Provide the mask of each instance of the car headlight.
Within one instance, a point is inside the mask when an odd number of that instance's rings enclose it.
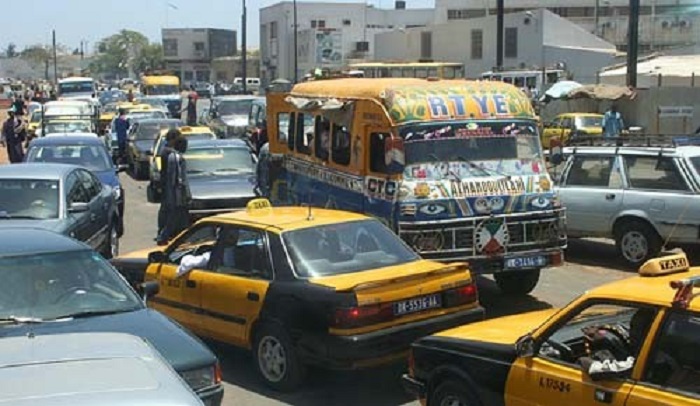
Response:
[[[221,372],[218,363],[215,365],[206,367],[182,372],[181,376],[186,383],[195,391],[221,383]]]
[[[116,200],[119,200],[121,197],[122,191],[120,186],[117,186],[113,188],[113,193]]]

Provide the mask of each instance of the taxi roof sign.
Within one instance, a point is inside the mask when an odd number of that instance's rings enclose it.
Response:
[[[685,253],[676,254],[652,259],[649,260],[640,267],[639,272],[640,276],[659,276],[688,271],[690,267],[689,262]]]
[[[250,212],[264,209],[268,209],[272,208],[272,206],[269,200],[264,198],[257,198],[259,199],[254,199],[248,202],[246,206],[246,210]]]

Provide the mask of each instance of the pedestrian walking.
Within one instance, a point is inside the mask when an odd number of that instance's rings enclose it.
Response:
[[[259,151],[258,158],[258,162],[256,168],[256,173],[257,189],[259,194],[263,197],[268,198],[270,193],[269,174],[269,157],[270,159],[269,143],[265,142]]]
[[[156,241],[159,241],[159,237],[163,231],[166,223],[167,212],[167,208],[163,198],[164,183],[167,176],[168,160],[169,155],[174,151],[175,140],[182,136],[180,131],[177,129],[170,129],[166,135],[166,143],[159,155],[161,164],[160,171],[160,177],[161,181],[159,194],[161,198],[157,221],[158,223],[157,227],[158,231],[156,235]]]
[[[184,156],[187,149],[187,139],[181,135],[174,142],[174,149],[168,156],[168,161],[165,181],[163,185],[163,202],[166,211],[165,220],[165,224],[162,232],[158,239],[158,245],[164,245],[190,225],[188,207],[191,199],[191,195],[187,178],[186,162]]]
[[[117,137],[118,148],[118,152],[117,163],[126,163],[126,157],[127,135],[129,127],[129,122],[126,117],[126,113],[125,109],[121,108],[119,110],[119,116],[115,122],[115,129]]]
[[[15,115],[14,109],[11,109],[8,113],[8,119],[3,123],[2,132],[2,141],[7,149],[7,153],[10,163],[19,163],[23,162],[24,158],[23,142],[25,141],[27,136],[26,125],[22,118]]]
[[[15,99],[12,105],[14,112],[15,117],[23,117],[26,106],[22,95],[20,93]]]
[[[608,111],[605,112],[603,120],[602,125],[603,134],[604,138],[614,138],[619,136],[622,132],[624,128],[624,122],[621,114],[617,111],[617,107],[613,104]]]
[[[188,96],[188,102],[186,107],[181,112],[181,113],[186,111],[186,121],[188,126],[197,126],[197,111],[196,106],[197,100],[194,94],[190,93]]]

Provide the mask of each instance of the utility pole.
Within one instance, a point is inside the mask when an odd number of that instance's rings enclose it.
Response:
[[[595,23],[594,34],[599,37],[599,18],[600,0],[595,0],[595,4],[594,11],[595,20],[594,25]]]
[[[638,48],[638,34],[640,4],[640,0],[629,0],[629,12],[627,58],[627,86],[633,87],[637,87],[637,70]]]
[[[243,0],[242,5],[243,6],[242,13],[242,76],[242,80],[243,92],[246,93],[247,91],[247,41],[246,30],[247,19],[246,12],[247,14],[246,4],[246,0]]]
[[[496,65],[498,70],[501,70],[503,68],[504,46],[504,0],[497,0],[497,36],[496,34],[497,42],[497,56]]]
[[[54,75],[54,79],[56,83],[58,83],[57,62],[57,51],[56,34],[55,30],[52,30],[52,35],[53,55]]]
[[[294,46],[294,67],[293,82],[295,85],[298,81],[298,61],[297,54],[298,50],[297,45],[298,38],[297,15],[297,1],[293,0],[293,16],[294,36],[293,40]]]

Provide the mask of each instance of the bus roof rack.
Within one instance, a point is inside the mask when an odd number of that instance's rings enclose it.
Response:
[[[607,138],[600,136],[579,136],[570,138],[565,146],[574,147],[592,146],[601,147],[651,147],[674,148],[682,146],[700,146],[700,135],[676,134],[624,134],[614,138]]]

